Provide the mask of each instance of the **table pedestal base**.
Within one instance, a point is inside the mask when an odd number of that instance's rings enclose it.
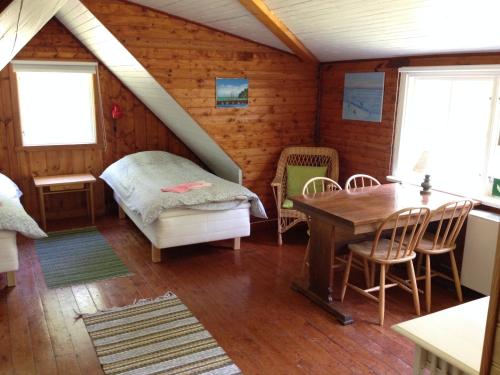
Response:
[[[341,303],[335,302],[329,302],[325,301],[316,294],[309,289],[305,281],[297,279],[292,282],[291,288],[295,291],[299,292],[331,314],[343,325],[348,325],[354,323],[353,319],[351,315],[343,311]]]

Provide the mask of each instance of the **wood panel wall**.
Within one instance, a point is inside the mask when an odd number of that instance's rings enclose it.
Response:
[[[127,154],[144,150],[166,150],[189,158],[198,162],[197,158],[124,86],[103,66],[99,64],[99,80],[104,118],[105,143],[102,147],[86,148],[67,148],[55,150],[24,150],[15,146],[15,116],[16,106],[11,95],[11,80],[8,67],[0,71],[0,171],[12,177],[20,186],[24,193],[24,204],[28,212],[38,218],[39,210],[37,197],[31,176],[90,172],[97,176],[112,162]],[[22,59],[59,59],[84,61],[88,60],[95,61],[94,56],[56,20],[51,20],[15,58]],[[73,193],[51,197],[48,203],[49,217],[69,217],[84,214],[84,196]],[[103,214],[105,206],[105,191],[103,182],[96,184],[96,209],[98,214]],[[110,114],[111,103],[119,103],[122,107],[125,116],[116,121],[116,132]]]
[[[289,145],[313,145],[313,135],[316,113],[317,65],[302,62],[295,56],[152,10],[137,5],[115,0],[84,0],[83,2],[96,17],[106,26],[208,133],[240,166],[243,172],[243,184],[260,196],[270,216],[274,216],[274,201],[269,183],[274,176],[277,160],[282,149]],[[247,77],[249,81],[249,108],[215,108],[215,77]]]
[[[473,65],[478,64],[500,64],[500,53],[490,53],[488,54],[468,54],[431,56],[342,62],[322,64],[321,69],[321,101],[319,106],[320,118],[321,144],[338,149],[340,161],[340,179],[342,183],[351,175],[357,173],[366,173],[374,176],[382,182],[391,171],[391,163],[398,89],[398,67],[403,66]],[[384,98],[382,119],[381,123],[347,120],[342,120],[342,111],[344,80],[345,73],[362,72],[375,72],[385,72]]]

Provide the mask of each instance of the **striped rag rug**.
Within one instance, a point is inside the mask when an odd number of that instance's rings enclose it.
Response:
[[[51,233],[47,238],[35,240],[35,246],[47,287],[54,288],[86,283],[111,278],[132,275],[114,251],[106,240],[95,227],[90,227]]]
[[[81,315],[93,343],[105,374],[147,375],[152,374],[199,374],[222,375],[241,374],[239,369],[215,340],[176,295],[169,293],[154,300],[140,301],[131,305],[90,314]]]

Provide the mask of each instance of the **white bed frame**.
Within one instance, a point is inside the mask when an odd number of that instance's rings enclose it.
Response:
[[[0,273],[7,272],[7,285],[10,287],[16,285],[16,272],[19,268],[18,253],[17,243],[16,240],[17,232],[13,231],[8,231],[2,230],[0,233]]]
[[[115,192],[114,198],[119,208],[119,218],[122,219],[128,216],[148,239],[151,243],[151,252],[152,262],[161,262],[161,249],[178,246],[229,239],[234,239],[234,249],[238,250],[240,246],[240,237],[250,236],[250,203],[242,203],[236,208],[229,210],[211,211],[188,209],[172,209],[164,211],[157,220],[150,224],[143,223],[141,217],[127,207]]]

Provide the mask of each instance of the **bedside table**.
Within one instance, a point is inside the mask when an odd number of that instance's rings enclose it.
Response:
[[[70,175],[47,176],[39,177],[33,177],[34,184],[39,193],[40,211],[42,224],[42,228],[46,231],[45,196],[56,194],[74,192],[86,192],[87,204],[88,212],[93,225],[95,221],[93,187],[93,185],[97,179],[91,174],[72,174]]]

